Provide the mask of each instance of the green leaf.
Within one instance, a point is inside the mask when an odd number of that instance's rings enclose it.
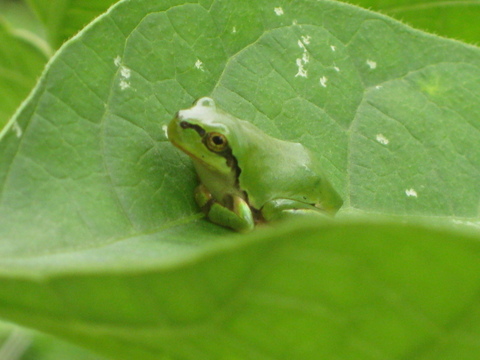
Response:
[[[211,94],[222,108],[238,117],[250,120],[272,136],[303,143],[317,153],[330,179],[346,201],[340,215],[345,218],[360,213],[373,217],[395,214],[396,220],[434,218],[444,223],[479,223],[480,177],[480,49],[423,33],[383,16],[338,2],[320,1],[205,1],[196,2],[133,0],[120,2],[62,47],[54,56],[35,91],[0,136],[0,316],[62,336],[121,359],[287,358],[291,359],[350,358],[449,358],[479,357],[478,349],[460,335],[467,332],[473,338],[479,330],[474,302],[478,283],[478,238],[413,227],[371,224],[318,226],[292,224],[281,229],[259,230],[245,237],[202,220],[192,196],[197,181],[190,160],[168,143],[163,128],[178,110],[189,106],[195,98]]]
[[[477,338],[480,334],[478,291],[480,283],[480,244],[476,238],[405,226],[364,224],[328,226],[302,224],[266,231],[259,231],[222,247],[206,249],[179,262],[166,262],[161,259],[138,259],[133,263],[119,260],[123,267],[115,270],[109,263],[92,266],[91,249],[67,254],[47,254],[2,262],[0,281],[0,312],[14,320],[50,331],[87,345],[118,359],[277,359],[368,359],[375,358],[398,359],[477,359],[480,354]],[[118,251],[118,243],[104,250]]]
[[[95,1],[71,0],[26,0],[34,10],[46,28],[47,35],[50,45],[54,48],[58,48],[65,41],[75,34],[96,17],[107,10],[113,4],[118,0],[99,0]]]
[[[44,37],[43,26],[30,8],[24,1],[20,1],[0,0],[0,12],[1,16],[12,28],[25,30],[42,38]]]
[[[480,16],[480,2],[475,0],[469,1],[460,0],[446,1],[430,0],[426,1],[410,0],[393,0],[389,1],[367,0],[357,0],[352,3],[378,11],[402,20],[420,29],[423,29],[444,36],[461,40],[476,44],[480,43],[480,23],[477,21]]]
[[[0,120],[0,131],[17,108],[34,86],[47,60],[46,50],[43,49],[39,40],[32,37],[28,32],[12,28],[5,23],[0,16]]]
[[[96,360],[103,360],[99,356],[88,351],[82,348],[77,347],[59,340],[51,336],[47,336],[36,332],[18,327],[8,323],[0,322],[0,358],[3,360]]]

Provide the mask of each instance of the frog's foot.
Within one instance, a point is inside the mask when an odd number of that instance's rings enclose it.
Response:
[[[294,200],[286,199],[276,199],[268,202],[262,207],[261,211],[263,218],[267,221],[274,221],[292,218],[301,218],[312,217],[326,222],[332,219],[329,214],[314,206],[309,204]]]
[[[229,202],[229,207],[222,205],[213,198],[204,185],[199,185],[195,191],[195,198],[198,204],[207,215],[211,222],[227,227],[239,232],[247,232],[253,230],[255,223],[251,209],[244,199],[237,196],[232,196]]]
[[[196,203],[197,203],[199,207],[203,210],[205,210],[205,207],[209,206],[209,202],[213,201],[212,195],[211,194],[206,187],[202,184],[199,184],[195,189],[194,195]]]

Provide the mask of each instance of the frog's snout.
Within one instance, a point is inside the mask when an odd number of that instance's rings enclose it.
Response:
[[[175,115],[175,119],[182,120],[184,119],[183,111],[181,109],[179,112],[178,110],[176,114]]]

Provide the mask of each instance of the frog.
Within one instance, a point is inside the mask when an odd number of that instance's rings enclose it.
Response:
[[[321,218],[331,218],[343,204],[341,197],[325,176],[320,163],[311,151],[299,143],[278,139],[267,134],[248,121],[239,119],[219,108],[212,97],[202,97],[193,103],[191,107],[178,111],[168,125],[167,134],[169,141],[192,159],[200,183],[194,191],[195,201],[211,222],[241,232],[250,232],[258,225],[292,217],[317,216]]]

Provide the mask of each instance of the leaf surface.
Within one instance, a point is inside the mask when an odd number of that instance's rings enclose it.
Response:
[[[29,272],[22,269],[24,260],[2,262],[4,268],[0,277],[0,312],[17,321],[58,334],[119,359],[203,359],[210,358],[267,359],[313,359],[324,358],[347,359],[398,358],[421,359],[474,359],[480,355],[480,348],[475,340],[480,334],[478,291],[480,284],[479,239],[409,226],[364,224],[320,227],[312,223],[265,231],[258,231],[238,241],[203,250],[178,262],[166,264],[160,258],[115,270],[99,263],[97,268],[87,265],[93,260],[79,252],[69,255],[70,261],[60,269],[48,270],[48,264],[58,264],[59,255],[36,256],[28,262],[38,270]],[[87,264],[82,270],[75,262]]]

